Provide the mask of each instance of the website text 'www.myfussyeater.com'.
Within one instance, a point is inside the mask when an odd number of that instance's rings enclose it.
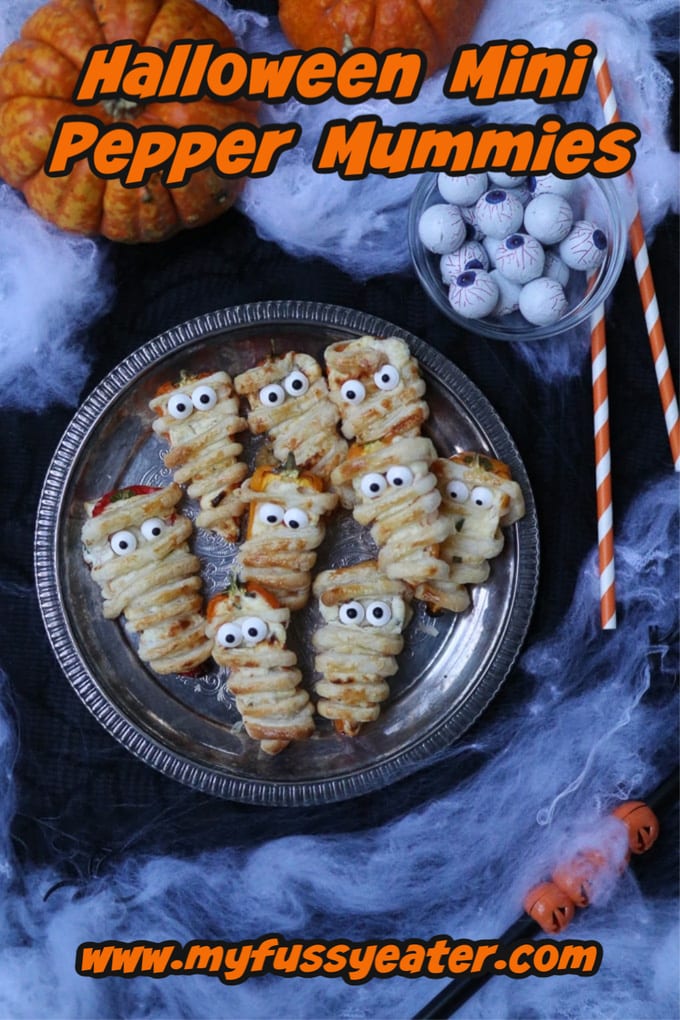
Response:
[[[590,976],[597,973],[602,959],[602,946],[596,941],[557,942],[549,939],[506,944],[490,941],[457,940],[443,934],[427,940],[358,942],[289,940],[277,934],[270,934],[254,940],[234,943],[224,941],[154,942],[149,941],[84,943],[77,948],[75,967],[78,974],[95,978],[118,977],[126,978],[202,974],[216,977],[226,984],[235,984],[260,975],[271,974],[283,977],[337,977],[354,986],[374,978],[407,977],[449,978],[472,974],[497,974],[518,978],[566,975]]]

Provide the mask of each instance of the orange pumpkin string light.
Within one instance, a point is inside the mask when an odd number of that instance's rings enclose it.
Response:
[[[550,880],[541,882],[528,891],[524,898],[525,914],[516,920],[498,939],[499,944],[510,944],[535,937],[542,932],[552,936],[559,935],[575,917],[577,909],[589,905],[593,886],[599,872],[611,864],[606,852],[598,848],[590,848],[576,854],[573,859],[555,868]],[[626,863],[650,850],[658,838],[660,831],[658,816],[678,802],[678,774],[673,772],[643,801],[628,801],[617,806],[610,814],[624,824],[628,834],[629,853]],[[412,1020],[443,1020],[450,1017],[493,976],[493,970],[482,973],[468,974],[452,981],[414,1016]]]

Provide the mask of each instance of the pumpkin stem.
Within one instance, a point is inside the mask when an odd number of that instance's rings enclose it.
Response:
[[[138,116],[142,109],[142,104],[137,102],[120,97],[111,99],[103,100],[102,105],[110,116],[115,120],[119,120],[123,119],[132,120]]]

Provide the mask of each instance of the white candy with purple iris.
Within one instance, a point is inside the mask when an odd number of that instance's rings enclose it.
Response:
[[[495,172],[453,176],[441,172],[437,179],[438,193],[445,200],[429,207],[420,215],[418,234],[425,249],[440,256],[439,267],[442,283],[447,287],[450,306],[464,318],[504,317],[518,311],[529,324],[544,326],[557,322],[568,310],[566,290],[573,271],[593,272],[605,261],[609,238],[600,225],[585,219],[576,219],[576,201],[572,195],[578,182],[548,174],[526,178]]]
[[[498,286],[489,274],[483,270],[468,269],[456,277],[452,282],[449,288],[449,300],[452,306],[465,318],[481,318],[491,313],[497,304],[499,296]]]
[[[524,284],[542,275],[545,259],[544,249],[538,240],[529,234],[516,232],[511,234],[498,243],[495,252],[495,268],[504,275],[513,283]]]
[[[467,269],[489,269],[489,260],[486,250],[480,242],[472,240],[464,243],[456,251],[442,255],[440,262],[440,270],[443,282],[449,284],[461,273]]]

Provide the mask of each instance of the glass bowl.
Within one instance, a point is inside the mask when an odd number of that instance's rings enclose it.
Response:
[[[422,176],[412,196],[408,219],[408,239],[411,257],[416,273],[425,291],[442,313],[466,331],[500,341],[524,341],[549,339],[574,327],[585,320],[610,294],[620,274],[626,254],[626,231],[622,209],[615,185],[611,180],[590,176],[579,177],[569,198],[575,220],[584,219],[592,220],[605,232],[607,247],[604,260],[595,272],[592,284],[587,289],[587,275],[584,271],[571,270],[566,290],[567,310],[557,321],[548,325],[532,325],[517,311],[500,317],[470,318],[462,316],[448,301],[448,284],[443,282],[440,272],[441,255],[426,250],[419,236],[418,225],[422,212],[430,206],[445,202],[438,189],[438,173]]]

